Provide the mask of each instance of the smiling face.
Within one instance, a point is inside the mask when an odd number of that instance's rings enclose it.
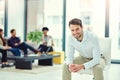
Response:
[[[74,25],[72,24],[69,26],[72,34],[76,39],[79,39],[83,33],[83,28],[79,25]]]

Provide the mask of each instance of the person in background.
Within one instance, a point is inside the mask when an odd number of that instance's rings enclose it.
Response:
[[[74,72],[75,73],[81,70],[93,68],[94,79],[97,80],[104,80],[103,71],[105,64],[105,60],[100,50],[99,41],[98,36],[93,33],[89,31],[85,30],[83,30],[83,28],[82,21],[80,19],[76,18],[73,19],[69,21],[69,26],[71,33],[71,34],[68,38],[66,50],[66,62],[63,67],[63,71],[62,80],[71,80],[71,72]],[[74,57],[75,50],[77,50],[79,52],[79,56],[75,58]]]
[[[40,44],[40,46],[38,48],[39,51],[43,53],[43,52],[47,53],[53,51],[53,48],[54,44],[52,36],[48,35],[48,33],[49,29],[47,27],[43,27],[42,30],[43,34],[42,39],[42,44]]]
[[[8,45],[13,48],[17,48],[18,49],[23,50],[24,54],[24,56],[27,56],[28,54],[28,50],[26,49],[29,49],[34,52],[34,53],[39,55],[40,57],[41,52],[36,49],[35,49],[29,45],[24,42],[20,42],[22,41],[17,37],[16,36],[16,31],[17,30],[13,29],[9,32],[11,33],[11,38],[8,39]]]
[[[11,51],[15,56],[20,56],[20,52],[19,49],[15,48],[10,48],[12,47],[7,46],[7,43],[4,37],[3,36],[3,31],[0,27],[0,52],[2,53],[2,57],[1,61],[2,63],[1,68],[7,67],[11,67],[10,66],[7,60],[7,51]]]

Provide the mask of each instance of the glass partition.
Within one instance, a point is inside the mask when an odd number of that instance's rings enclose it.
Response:
[[[5,7],[5,0],[0,0],[0,28],[4,29],[4,19]]]
[[[78,18],[82,19],[83,25],[85,30],[86,29],[87,29],[94,32],[95,33],[100,37],[104,37],[105,27],[105,0],[74,0],[76,1],[71,0],[67,0],[67,4],[65,5],[67,5],[67,9],[66,13],[67,17],[66,22],[67,22],[66,27],[67,25],[66,30],[67,30],[66,33],[68,36],[69,32],[68,24],[69,20],[71,20],[73,18]],[[73,5],[73,3],[75,4],[77,5]]]
[[[112,54],[111,57],[112,55],[112,59],[120,60],[120,4],[119,6],[120,0],[110,0],[110,25],[109,23],[110,27],[110,37],[112,40],[112,45],[110,46],[112,46],[111,50]]]
[[[7,24],[8,30],[8,34],[9,38],[11,36],[10,33],[11,28],[12,29],[16,29],[17,35],[18,36],[20,37],[23,42],[24,38],[24,1],[26,0],[8,0],[8,14],[7,12],[8,16],[8,26]]]
[[[63,28],[62,24],[63,18],[62,19],[63,15],[63,0],[28,0],[27,17],[27,33],[30,33],[28,32],[33,31],[37,29],[37,30],[41,30],[43,27],[47,27],[49,28],[49,32],[48,34],[52,36],[54,40],[55,45],[54,47],[56,51],[61,51],[62,49],[62,37],[63,33],[62,35]]]

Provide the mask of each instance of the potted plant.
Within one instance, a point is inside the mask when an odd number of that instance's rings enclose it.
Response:
[[[34,30],[36,31],[29,32],[27,35],[27,40],[29,40],[38,44],[39,43],[41,42],[42,36],[42,32],[38,30]]]

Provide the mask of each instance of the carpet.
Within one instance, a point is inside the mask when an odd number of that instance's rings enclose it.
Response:
[[[15,67],[14,67],[0,68],[0,71],[12,72],[21,73],[34,74],[38,74],[47,72],[52,71],[61,70],[62,69],[62,65],[58,65],[54,64],[53,66],[38,66],[37,64],[33,64],[32,66],[32,70],[19,69],[15,69]]]

